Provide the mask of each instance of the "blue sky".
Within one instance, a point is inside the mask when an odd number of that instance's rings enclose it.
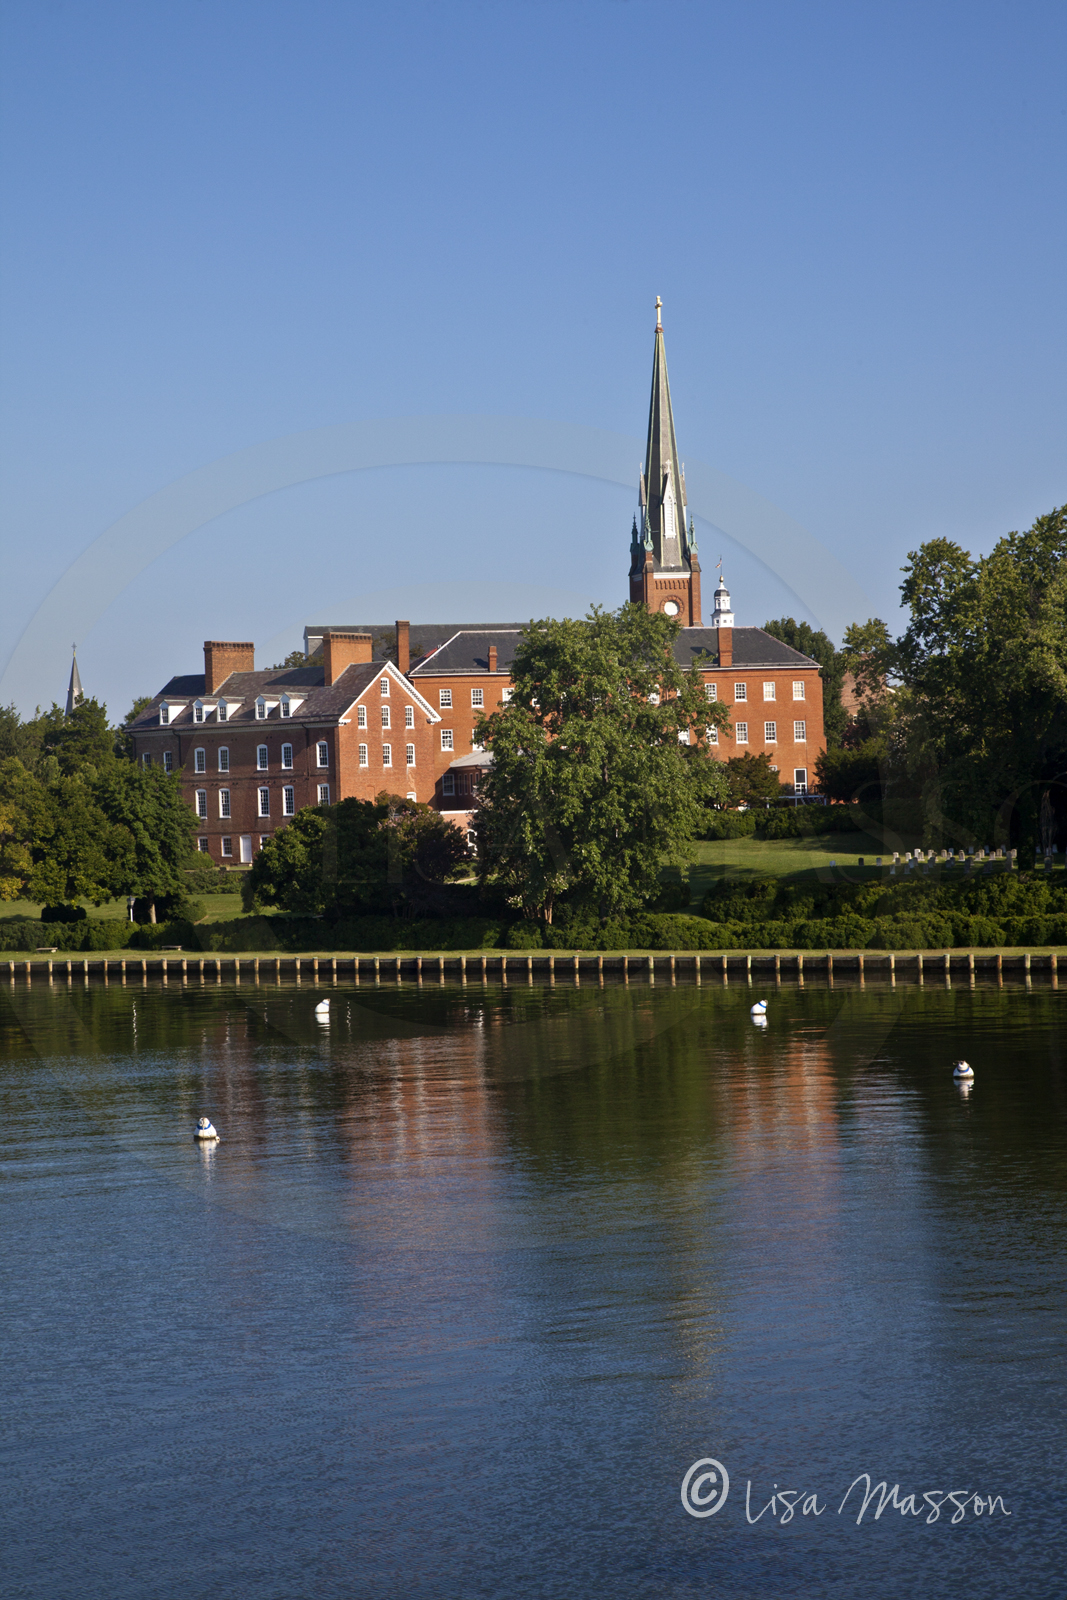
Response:
[[[661,295],[680,449],[778,506],[855,575],[875,611],[897,625],[899,568],[914,545],[943,533],[978,551],[1067,497],[1064,286],[1067,9],[1060,4],[588,4],[86,3],[10,0],[2,14],[0,484],[5,556],[0,611],[0,666],[25,639],[0,688],[27,711],[63,693],[70,639],[34,636],[32,618],[73,560],[141,500],[208,463],[279,437],[371,419],[454,413],[545,419],[641,438],[646,416],[656,293]],[[254,638],[276,660],[309,618],[501,618],[623,600],[633,491],[571,474],[445,464],[344,473],[262,496],[193,532],[129,582],[120,563],[101,573],[106,591],[73,620],[84,682],[118,714],[174,671],[196,670],[204,637]],[[723,551],[740,622],[804,608],[767,565],[703,527],[705,568]]]

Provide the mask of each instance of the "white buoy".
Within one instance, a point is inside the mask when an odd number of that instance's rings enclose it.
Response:
[[[767,1009],[767,1001],[758,1001],[751,1006],[750,1012],[753,1017],[765,1017]]]
[[[973,1079],[974,1075],[973,1070],[969,1064],[964,1060],[955,1062],[953,1076],[957,1079]]]
[[[766,1029],[768,1025],[766,1015],[762,1013],[756,1013],[751,1016],[751,1020],[758,1029]]]
[[[324,999],[317,1004],[315,1008],[315,1016],[328,1016],[330,1007],[330,1003],[329,999]]]
[[[201,1117],[198,1121],[194,1136],[197,1140],[213,1140],[217,1141],[219,1138],[217,1131],[207,1117]]]

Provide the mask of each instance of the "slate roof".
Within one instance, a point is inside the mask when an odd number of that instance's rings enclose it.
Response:
[[[779,667],[818,668],[818,663],[788,646],[757,627],[734,627],[732,668],[749,669]],[[711,628],[683,628],[675,646],[675,658],[684,668],[697,664],[709,668],[718,668],[718,630]]]
[[[509,622],[496,624],[474,623],[444,623],[410,624],[409,631],[410,658],[412,663],[436,649],[461,632],[476,632],[497,629],[520,629],[526,624]],[[386,641],[391,649],[395,638],[395,622],[375,624],[331,623],[308,625],[304,630],[306,642],[309,637],[318,640],[325,631],[368,633],[374,637],[377,649],[382,649]]]
[[[410,677],[417,680],[421,676],[471,673],[485,674],[488,670],[488,646],[495,644],[497,649],[497,671],[504,672],[510,669],[524,627],[514,625],[495,628],[485,627],[459,631],[432,654],[426,657],[411,669]]]
[[[255,701],[260,695],[275,701],[286,691],[302,701],[292,718],[282,719],[276,706],[269,713],[266,722],[335,722],[352,703],[387,670],[396,673],[395,664],[379,661],[349,665],[333,684],[326,687],[321,666],[232,673],[213,696],[205,696],[203,674],[173,677],[129,728],[135,732],[159,728],[159,703],[165,699],[186,701],[181,711],[175,711],[166,727],[221,726],[213,716],[209,725],[193,723],[193,701],[198,698],[228,701],[228,718],[222,726],[265,725],[255,714]]]

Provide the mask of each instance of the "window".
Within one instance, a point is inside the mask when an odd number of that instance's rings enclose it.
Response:
[[[484,690],[481,688],[473,688],[471,691],[471,702],[472,708],[484,708]]]
[[[228,747],[219,747],[218,754],[218,770],[221,772],[229,772],[229,751]]]
[[[806,721],[799,720],[794,722],[794,742],[806,742]]]
[[[358,747],[358,763],[360,767],[368,767],[368,745],[361,743]]]
[[[777,773],[779,769],[774,765],[769,765],[768,769],[770,772]]]
[[[258,790],[258,815],[261,817],[269,817],[270,813],[269,796],[269,789],[261,786]]]
[[[170,718],[170,707],[165,703],[160,705],[159,717],[160,723],[164,725],[169,724]]]
[[[146,769],[150,768],[152,764],[152,757],[150,753],[144,752],[141,757],[142,767]]]
[[[442,785],[443,795],[453,796],[455,792],[455,778],[453,773],[449,772],[444,775]]]
[[[357,726],[363,728],[367,726],[367,706],[360,704],[357,709]]]
[[[390,719],[390,707],[383,705],[381,708],[381,725],[383,729],[387,729],[391,726]]]
[[[285,786],[283,789],[283,814],[287,816],[291,816],[295,814],[295,790],[293,786]]]
[[[795,700],[804,700],[806,697],[806,683],[802,680],[794,680],[792,686],[792,698]]]
[[[409,769],[416,764],[415,759],[415,746],[409,743],[406,747],[406,765]]]
[[[221,853],[223,857],[232,857],[233,853],[231,837],[223,837],[221,841]]]
[[[319,741],[317,744],[317,765],[321,768],[327,767],[329,754],[328,745],[327,741]]]
[[[202,748],[197,748],[194,752],[194,770],[197,774],[206,772],[206,751]]]
[[[656,691],[649,694],[649,703],[655,706],[660,705],[660,695]]]
[[[705,684],[705,693],[707,701],[713,701],[717,699],[717,686],[711,682]]]
[[[709,745],[717,745],[719,741],[717,726],[709,725],[706,730],[707,737]]]
[[[776,685],[774,681],[763,681],[763,697],[764,701],[774,701],[776,698]]]
[[[265,701],[261,697],[256,700],[256,709],[255,713],[257,720],[262,720],[266,718],[267,710]]]
[[[197,841],[198,853],[208,853],[209,843],[207,836],[200,836]]]
[[[194,721],[197,723],[202,723],[204,719],[204,710],[202,702],[196,701],[194,705]]]
[[[196,790],[196,812],[199,819],[207,819],[207,790]]]
[[[260,744],[257,748],[257,770],[267,770],[268,766],[268,747]]]
[[[735,725],[735,742],[738,744],[748,744],[748,726],[747,722],[737,722]]]
[[[414,713],[414,707],[409,704],[405,706],[405,728],[414,728],[415,724]]]
[[[747,683],[734,683],[734,697],[735,701],[747,701]]]
[[[281,750],[281,765],[284,770],[291,770],[293,766],[293,748],[291,744],[287,743],[283,743]]]
[[[450,750],[454,749],[453,731],[450,729],[441,729],[441,750]]]
[[[439,692],[439,705],[441,709],[452,709],[452,690],[443,688]]]
[[[327,807],[330,803],[330,791],[328,785],[323,784],[318,786],[318,805]]]
[[[228,706],[226,700],[220,700],[217,709],[217,717],[218,721],[223,722],[227,721],[228,717]]]
[[[283,697],[280,702],[280,713],[281,717],[286,719],[290,718],[291,712],[290,703],[287,697]]]
[[[382,697],[388,697],[390,692],[389,685],[389,680],[386,676],[380,679],[380,693]]]
[[[174,762],[173,753],[168,750],[163,752],[163,765],[165,773],[172,773],[174,769]]]
[[[229,818],[231,814],[230,795],[230,789],[221,789],[219,793],[219,814],[221,818]]]
[[[261,849],[269,843],[271,835],[267,834],[261,834],[259,837],[259,845]]]
[[[764,743],[775,743],[777,738],[776,722],[770,721],[765,722]]]
[[[796,793],[803,794],[807,792],[807,769],[794,769],[794,786]]]
[[[688,730],[680,730],[678,733],[679,742],[685,745],[690,745],[690,735]]]
[[[382,747],[382,753],[383,767],[391,767],[392,761],[391,744],[385,742]]]
[[[502,692],[502,698],[505,703],[511,701],[514,691],[513,686],[505,686]]]

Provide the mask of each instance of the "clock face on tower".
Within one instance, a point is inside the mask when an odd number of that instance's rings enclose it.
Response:
[[[674,617],[679,614],[680,608],[678,602],[672,599],[669,599],[663,603],[662,611],[669,616]]]

